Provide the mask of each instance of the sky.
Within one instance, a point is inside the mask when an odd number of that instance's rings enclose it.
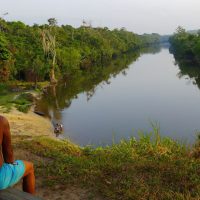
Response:
[[[148,33],[170,34],[174,32],[179,25],[188,30],[200,29],[200,0],[0,0],[0,16],[2,18],[4,13],[8,12],[8,15],[4,16],[5,19],[9,21],[17,21],[19,20],[31,25],[35,23],[40,24],[46,23],[48,19],[52,17],[56,18],[60,25],[63,24],[68,24],[78,28],[82,23],[83,19],[90,23],[95,27],[99,27],[120,28],[124,27],[128,30],[139,34]]]

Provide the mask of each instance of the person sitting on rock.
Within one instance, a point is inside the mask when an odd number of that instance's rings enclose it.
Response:
[[[11,141],[11,136],[9,124],[7,120],[7,119],[2,116],[0,116],[0,190],[1,190],[5,189],[14,185],[22,178],[23,178],[23,191],[28,193],[35,194],[35,180],[33,164],[31,162],[19,160],[14,161],[13,151]]]

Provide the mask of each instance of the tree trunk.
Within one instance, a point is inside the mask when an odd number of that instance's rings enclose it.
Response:
[[[35,75],[35,89],[37,89],[37,75]]]
[[[50,80],[51,84],[56,84],[57,82],[57,81],[55,77],[55,59],[56,55],[54,53],[52,67],[50,73]]]
[[[54,68],[52,66],[50,73],[50,83],[52,84],[56,84],[57,82],[56,77],[55,79],[55,75]]]

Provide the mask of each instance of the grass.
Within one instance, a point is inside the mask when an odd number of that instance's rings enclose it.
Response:
[[[29,93],[23,93],[19,94],[15,93],[7,93],[9,94],[1,95],[0,98],[0,105],[3,111],[4,112],[8,112],[13,108],[11,107],[16,107],[17,109],[18,110],[22,112],[27,113],[31,106],[33,102],[33,97],[30,96],[33,96]]]
[[[93,188],[93,192],[101,193],[104,199],[128,200],[132,199],[169,200],[174,199],[181,200],[185,199],[192,200],[200,200],[200,161],[199,152],[200,142],[192,149],[176,142],[168,138],[161,138],[158,131],[155,128],[154,132],[147,135],[140,135],[139,139],[132,138],[129,140],[123,140],[118,144],[113,144],[112,146],[93,148],[89,146],[82,148],[67,141],[62,141],[44,137],[30,138],[21,138],[15,143],[16,147],[32,153],[48,160],[48,162],[42,162],[36,165],[36,175],[42,177],[46,186],[51,187],[57,185],[77,185],[88,188]]]
[[[0,83],[0,104],[1,110],[2,108],[4,112],[9,112],[12,106],[13,105],[9,102],[14,98],[14,94],[9,94],[8,90],[8,86],[5,84],[4,83]]]
[[[9,112],[11,109],[13,105],[11,102],[13,99],[15,95],[13,94],[9,94],[5,95],[0,95],[0,106],[2,111],[5,112]]]
[[[22,112],[27,113],[32,105],[32,104],[34,100],[34,98],[32,94],[30,93],[22,93],[17,96],[11,101],[20,112]]]
[[[5,112],[10,112],[10,111],[14,106],[18,110],[22,112],[27,113],[29,110],[33,102],[33,96],[28,92],[26,91],[33,91],[37,92],[37,93],[41,91],[43,87],[47,86],[48,83],[46,82],[39,82],[38,84],[38,88],[36,89],[34,89],[34,87],[32,83],[23,82],[15,81],[11,81],[13,82],[5,83],[0,83],[0,106],[2,111]]]

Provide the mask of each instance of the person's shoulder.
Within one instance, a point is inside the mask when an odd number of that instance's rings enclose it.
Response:
[[[0,123],[6,125],[4,124],[8,124],[8,121],[4,116],[0,115]]]

